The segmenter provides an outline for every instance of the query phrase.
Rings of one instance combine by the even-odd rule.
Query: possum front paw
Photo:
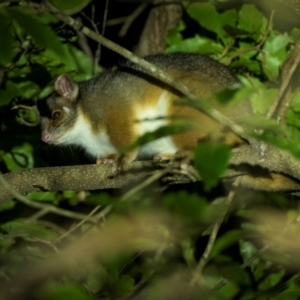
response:
[[[132,161],[134,161],[137,155],[137,151],[131,151],[122,155],[112,154],[102,158],[100,158],[96,160],[96,164],[99,165],[106,164],[104,165],[110,164],[112,167],[112,171],[115,175],[123,172],[129,169],[129,166]]]
[[[96,161],[96,164],[99,165],[106,164],[104,165],[109,164],[115,164],[118,158],[118,155],[116,154],[112,154],[108,155],[102,158],[98,158]]]
[[[126,153],[118,157],[115,164],[113,166],[112,171],[115,173],[121,173],[128,170],[130,166],[131,163],[136,159],[138,151],[131,151],[130,152],[126,152]]]
[[[156,162],[168,162],[173,160],[175,155],[173,154],[175,153],[159,153],[161,154],[157,154],[153,156],[153,160]]]

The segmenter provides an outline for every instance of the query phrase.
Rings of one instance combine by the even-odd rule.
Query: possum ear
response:
[[[61,74],[56,80],[54,84],[54,89],[56,93],[64,99],[72,101],[72,102],[77,100],[78,95],[79,91],[78,84],[72,81],[70,77],[66,74]]]

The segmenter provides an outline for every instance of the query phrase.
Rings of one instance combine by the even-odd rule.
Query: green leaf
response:
[[[5,153],[2,157],[9,171],[14,171],[18,170],[22,168],[32,168],[34,165],[33,151],[33,147],[29,143],[25,143],[21,146],[17,146],[13,148],[10,152]]]
[[[248,49],[253,46],[249,43],[240,43],[240,49],[245,51],[240,55],[238,60],[234,60],[231,64],[232,69],[233,68],[238,68],[245,69],[245,68],[251,73],[255,75],[261,75],[261,62],[260,62],[251,58],[256,56],[258,51],[256,50],[246,51],[246,49]],[[256,79],[252,76],[252,78]]]
[[[253,34],[252,36],[257,40],[261,39],[261,34],[265,33],[266,28],[267,24],[267,20],[263,15],[254,5],[250,4],[244,4],[239,12],[238,27],[238,28],[246,31]]]
[[[221,19],[223,26],[226,25],[228,25],[234,28],[237,24],[237,20],[238,16],[237,11],[233,9],[229,10],[227,10],[220,14],[219,17]]]
[[[57,198],[56,194],[58,193],[54,192],[32,192],[28,194],[27,193],[27,198],[31,200],[40,201],[45,202],[43,201],[47,202],[51,201],[52,202],[57,202]]]
[[[67,55],[62,62],[60,53],[55,52],[50,49],[46,49],[42,54],[44,60],[48,60],[49,61],[47,65],[48,68],[51,67],[55,70],[55,76],[57,76],[64,72],[76,71],[76,80],[86,80],[92,77],[93,73],[93,64],[92,60],[88,57],[81,51],[71,45],[67,44],[62,46],[63,50]]]
[[[58,9],[66,14],[71,15],[76,13],[79,12],[90,3],[90,0],[62,0],[64,1],[58,0],[50,0],[49,2]]]
[[[251,117],[243,119],[244,123],[249,127],[251,127],[256,130],[258,129],[262,129],[266,134],[266,135],[275,134],[273,135],[279,134],[286,135],[287,132],[284,127],[280,126],[274,119],[267,119],[263,116],[255,115]],[[259,135],[255,135],[258,136],[259,138]],[[263,140],[263,135],[262,138]]]
[[[0,204],[0,212],[8,210],[10,210],[15,207],[16,203],[14,200],[10,200],[6,202]]]
[[[24,9],[24,7],[11,7],[7,9],[9,13],[15,21],[17,21],[20,26],[39,43],[44,47],[49,50],[55,52],[59,55],[62,60],[67,59],[66,55],[61,43],[56,35],[52,30],[51,27],[43,23],[42,20],[31,13],[30,10]]]
[[[290,34],[290,36],[293,40],[294,44],[295,43],[300,39],[300,29],[298,28],[293,28]]]
[[[282,63],[286,58],[288,54],[287,45],[292,42],[291,38],[286,34],[288,33],[281,34],[277,32],[272,31],[269,35],[263,47],[264,55],[260,53],[257,58],[262,62],[264,72],[269,79],[273,79],[278,76],[279,70],[282,65]]]
[[[14,48],[13,50],[14,43],[14,39],[10,30],[9,26],[10,20],[7,15],[0,11],[0,35],[1,39],[0,54],[0,62],[3,66],[7,66],[11,61],[14,55]]]
[[[48,282],[48,283],[34,292],[35,295],[37,300],[64,300],[68,299],[77,300],[92,300],[93,298],[87,293],[83,287],[73,283]]]
[[[108,275],[107,271],[101,264],[96,270],[92,271],[91,271],[87,274],[87,278],[85,284],[89,291],[95,294],[100,291],[100,290],[103,286],[105,283],[105,277],[109,276]]]
[[[297,127],[298,129],[300,126],[300,119],[299,117],[300,113],[291,109],[289,109],[286,114],[285,119],[286,124],[293,127],[293,128]]]
[[[37,238],[46,240],[51,241],[55,240],[58,236],[56,232],[53,230],[41,225],[31,223],[26,225],[25,220],[16,220],[14,221],[8,222],[2,225],[1,224],[1,229],[13,235],[25,235],[29,237],[35,237]]]
[[[300,113],[300,90],[298,90],[294,93],[291,103],[291,107],[295,112]]]
[[[36,123],[38,121],[37,117],[38,119],[37,113],[35,111],[27,109],[19,109],[18,112],[18,120],[22,125],[23,123],[21,122],[25,121],[29,123]]]
[[[182,34],[180,32],[185,29],[185,25],[182,19],[179,23],[176,27],[169,30],[168,31],[166,39],[167,44],[170,45],[177,44],[183,40]]]
[[[129,295],[130,293],[133,289],[135,285],[135,282],[133,278],[128,275],[123,275],[117,280],[113,294],[115,297],[119,298],[123,298]]]
[[[241,87],[239,83],[235,85],[230,87],[214,94],[215,98],[221,103],[219,104],[225,105],[227,106],[231,104],[234,105],[238,102],[240,101],[244,101],[246,99],[252,94],[254,89],[252,88],[245,87]]]
[[[250,100],[252,104],[253,110],[255,114],[265,115],[270,107],[274,101],[278,92],[278,90],[274,88],[267,89],[264,85],[262,87],[256,90],[256,92],[252,93],[250,97]]]
[[[112,204],[113,200],[113,198],[107,193],[102,192],[100,193],[93,193],[87,196],[86,200],[85,198],[85,203],[91,204],[94,205],[101,205],[106,206]]]
[[[166,53],[177,52],[188,52],[204,54],[220,53],[224,50],[223,46],[218,43],[217,43],[211,39],[197,35],[194,35],[196,36],[192,38],[188,38],[173,44],[166,49],[165,51]]]
[[[259,288],[260,290],[264,290],[268,289],[273,288],[282,280],[285,275],[286,275],[284,270],[280,270],[279,272],[274,272],[270,274],[259,283]]]
[[[183,190],[176,193],[171,193],[165,196],[163,200],[164,205],[170,209],[174,213],[180,216],[180,217],[188,219],[188,220],[199,219],[204,215],[207,208],[207,203],[205,199],[201,197],[196,194],[191,194]]]
[[[240,248],[240,252],[243,257],[244,261],[246,261],[253,257],[257,254],[257,249],[251,242],[241,239],[239,242]]]
[[[184,258],[186,262],[189,267],[192,267],[196,265],[195,254],[195,246],[193,240],[189,238],[189,239],[182,240],[180,244],[181,244],[183,258]]]
[[[215,6],[209,3],[201,3],[198,2],[190,4],[187,8],[187,11],[190,16],[198,22],[203,27],[214,32],[220,36],[223,36],[225,33],[222,27],[222,20],[220,17],[219,13],[216,11]]]
[[[195,166],[201,177],[204,183],[206,190],[209,190],[217,184],[220,176],[225,172],[227,168],[230,155],[230,147],[227,145],[218,143],[210,142],[204,142],[198,144],[195,150],[194,155]]]
[[[210,257],[210,258],[214,258],[218,256],[222,251],[226,249],[240,240],[240,239],[245,237],[245,232],[241,230],[230,230],[217,239],[211,252]]]
[[[120,275],[115,272],[107,272],[105,275],[105,270],[103,270],[103,274],[98,274],[99,276],[103,278],[102,281],[102,285],[101,294],[106,296],[108,300],[109,299],[122,299],[129,295],[132,291],[135,285],[135,281],[134,280],[131,276],[127,275]],[[96,286],[95,283],[93,283],[95,289]]]
[[[216,292],[216,299],[225,300],[235,299],[235,297],[240,291],[240,290],[239,286],[235,283],[231,281],[228,282],[228,283]]]
[[[76,192],[72,190],[66,190],[64,191],[63,192],[63,196],[65,199],[69,199],[72,198],[76,196]]]
[[[15,83],[10,80],[7,80],[1,85],[0,90],[0,107],[9,104],[11,100],[15,97],[19,95],[20,91],[18,84]]]
[[[300,93],[299,91],[294,94],[294,95],[293,99],[289,109],[288,109],[285,117],[285,121],[288,126],[289,130],[291,136],[293,141],[295,141],[299,140],[300,136],[300,129],[299,131],[300,125]]]
[[[294,300],[298,300],[299,298],[300,290],[299,277],[299,273],[297,273],[297,274],[293,276],[288,280],[285,283],[286,288],[283,291],[278,293],[274,299],[279,300],[287,300],[285,299]]]

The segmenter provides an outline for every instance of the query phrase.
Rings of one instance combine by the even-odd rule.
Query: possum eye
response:
[[[52,120],[54,121],[58,119],[61,113],[60,111],[54,111],[52,114]]]

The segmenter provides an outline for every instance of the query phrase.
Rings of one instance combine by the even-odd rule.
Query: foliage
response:
[[[161,193],[154,182],[128,197],[119,191],[85,191],[40,192],[27,195],[28,199],[61,207],[72,212],[88,213],[99,208],[110,211],[107,219],[101,219],[101,226],[87,219],[82,222],[53,214],[40,219],[39,213],[14,200],[0,205],[0,244],[1,262],[0,271],[1,287],[16,283],[11,289],[18,299],[124,299],[145,287],[142,292],[145,299],[217,299],[299,299],[300,284],[297,248],[291,241],[298,241],[297,199],[289,195],[238,190],[230,206],[226,200],[226,193],[219,180],[228,166],[230,151],[221,141],[208,141],[196,147],[194,155],[195,166],[203,180],[203,186],[199,183],[183,190],[175,187]],[[76,33],[47,12],[38,12],[30,6],[17,4],[12,1],[12,6],[0,6],[0,81],[0,111],[1,121],[0,166],[3,173],[24,168],[70,164],[87,161],[80,151],[65,149],[49,149],[41,145],[39,138],[39,128],[25,127],[21,120],[34,123],[37,116],[30,110],[10,111],[17,104],[33,105],[50,94],[53,78],[66,71],[77,80],[89,79],[101,68],[94,69],[94,63],[79,46]],[[235,8],[218,10],[216,4],[223,1],[185,1],[185,14],[178,26],[168,32],[166,52],[180,51],[207,54],[231,67],[238,75],[244,87],[232,93],[224,92],[217,95],[220,102],[237,101],[248,96],[256,113],[264,115],[278,93],[277,83],[280,69],[300,35],[298,29],[282,32],[272,28],[272,22],[252,4],[245,4]],[[262,139],[299,157],[299,131],[300,93],[296,90],[286,117],[287,128],[283,128],[271,121],[260,118],[245,121],[251,127],[264,130],[264,134],[255,134],[256,138]],[[209,237],[219,220],[224,220],[200,278],[195,273],[203,257]],[[68,14],[75,14],[88,5],[89,1],[53,1],[51,3]],[[160,128],[154,133],[140,138],[135,146],[164,135],[183,130],[181,125],[174,128]],[[36,289],[27,289],[31,279],[39,271],[41,275]]]

